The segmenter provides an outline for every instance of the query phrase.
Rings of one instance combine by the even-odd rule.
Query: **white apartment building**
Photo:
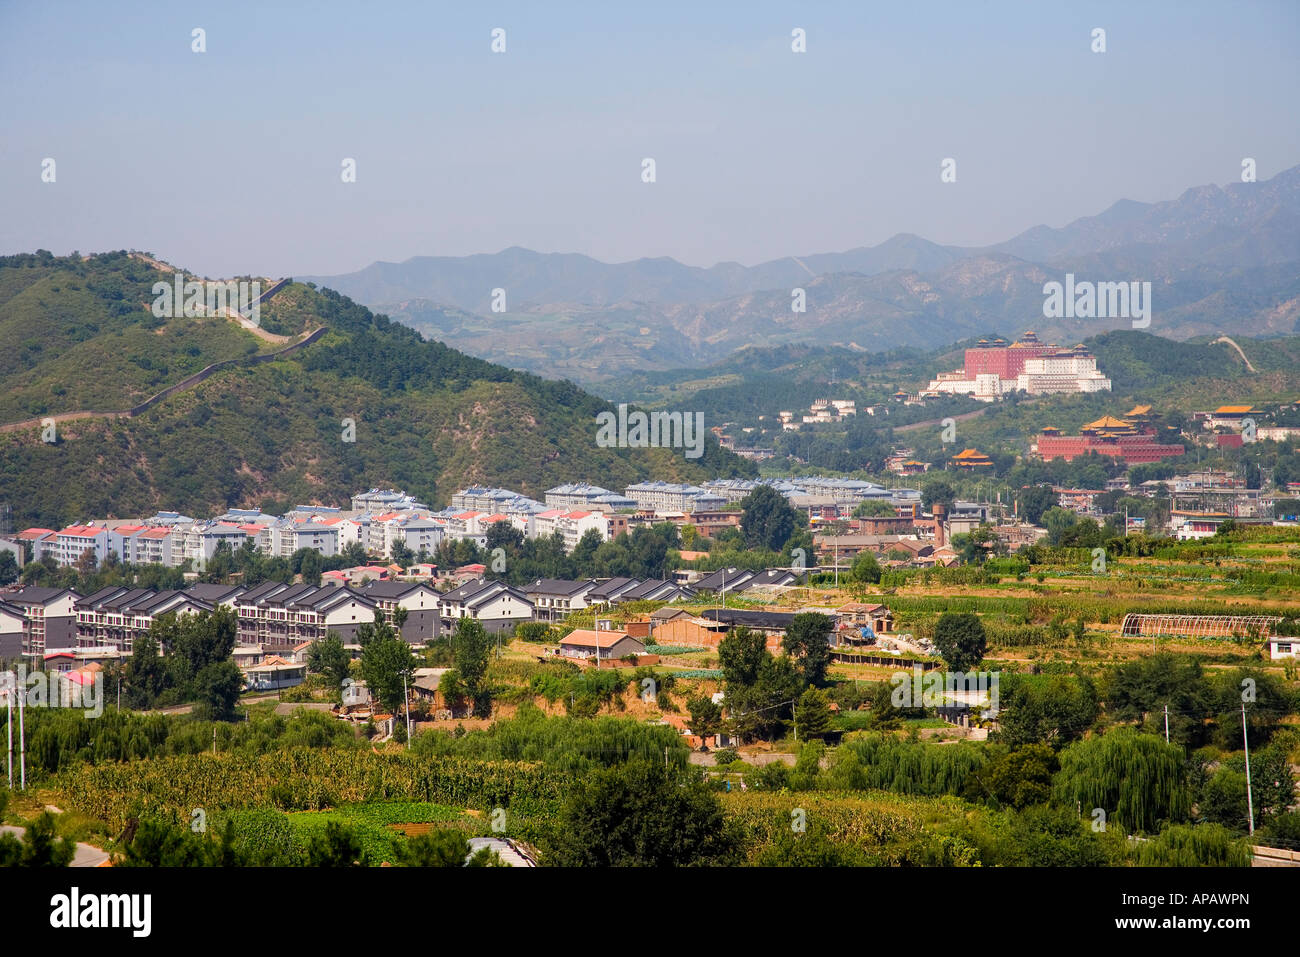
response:
[[[353,495],[351,501],[351,509],[358,512],[363,511],[383,512],[428,510],[428,506],[417,501],[405,492],[391,489],[371,489],[365,492]]]
[[[726,504],[725,499],[699,486],[658,481],[633,484],[625,489],[625,496],[634,501],[637,508],[687,513],[721,507]]]
[[[1098,370],[1096,357],[1086,352],[1081,345],[1070,351],[1065,351],[1027,359],[1024,368],[1017,378],[1015,388],[1032,395],[1063,393],[1087,393],[1111,390],[1111,380]]]
[[[337,529],[311,521],[295,522],[285,520],[271,528],[271,545],[272,555],[289,559],[298,549],[307,548],[317,551],[324,556],[331,556],[339,553]]]

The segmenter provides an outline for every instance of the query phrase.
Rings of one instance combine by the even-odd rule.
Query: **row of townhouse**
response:
[[[535,613],[534,605],[523,591],[499,581],[479,578],[465,583],[457,588],[440,596],[440,614],[443,626],[451,629],[461,617],[479,621],[490,634],[512,631],[516,624],[533,620]]]
[[[42,656],[47,648],[70,647],[76,644],[76,621],[75,602],[80,596],[72,590],[35,586],[27,586],[19,589],[0,592],[0,657],[13,658],[19,655]]]
[[[682,512],[721,508],[727,504],[725,498],[700,486],[660,481],[636,483],[625,488],[625,495],[634,501],[637,508],[663,512],[667,511]]]
[[[106,648],[130,655],[136,642],[162,615],[209,613],[222,606],[237,614],[239,644],[281,650],[337,632],[346,642],[355,638],[357,626],[373,621],[377,610],[391,621],[398,607],[407,612],[401,634],[414,645],[436,638],[441,631],[441,596],[425,582],[375,581],[358,588],[330,585],[321,587],[268,582],[253,587],[195,584],[184,590],[157,591],[121,585],[108,586],[86,597],[67,589],[31,587],[0,593],[0,655],[38,657],[55,648]]]
[[[522,590],[533,607],[533,616],[536,621],[557,622],[574,612],[592,608],[608,607],[629,601],[644,600],[671,602],[693,598],[693,591],[688,587],[664,580],[647,580],[620,577],[604,580],[583,580],[539,579]]]
[[[801,574],[791,569],[777,568],[757,571],[730,567],[707,573],[678,570],[677,575],[683,580],[690,581],[695,592],[708,592],[716,594],[732,594],[762,587],[792,587],[802,583]]]
[[[546,508],[573,509],[610,512],[633,510],[638,507],[636,500],[604,488],[584,483],[567,483],[547,490],[544,494]]]
[[[461,511],[471,510],[492,513],[534,513],[545,509],[545,505],[520,493],[509,489],[474,486],[457,491],[452,497],[450,504],[451,508]]]
[[[174,590],[157,591],[126,586],[108,586],[75,602],[77,634],[76,647],[112,649],[122,654],[132,654],[136,640],[146,633],[161,616],[212,613],[217,605],[184,591]]]

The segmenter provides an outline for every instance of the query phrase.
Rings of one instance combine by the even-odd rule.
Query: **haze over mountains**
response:
[[[662,257],[610,265],[580,254],[539,253],[517,247],[468,257],[417,257],[400,264],[380,262],[348,275],[298,278],[329,287],[457,348],[538,374],[595,382],[629,371],[704,365],[752,343],[812,342],[873,350],[909,345],[930,347],[981,333],[1018,334],[1028,327],[1068,342],[1131,325],[1126,319],[1047,320],[1042,315],[1043,284],[1072,272],[1082,281],[1152,281],[1154,305],[1151,332],[1178,339],[1217,333],[1261,337],[1293,334],[1300,316],[1300,166],[1262,182],[1193,187],[1174,200],[1149,204],[1121,199],[1105,211],[1058,228],[1039,226],[997,245],[977,249],[943,245],[903,233],[875,246],[779,259],[749,267],[730,262],[702,269]],[[791,289],[806,289],[807,312],[791,311]],[[506,312],[491,312],[493,289],[505,290]]]

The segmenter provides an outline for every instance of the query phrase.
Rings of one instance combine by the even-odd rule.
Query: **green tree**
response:
[[[8,550],[4,550],[0,552],[0,586],[10,584],[18,580],[19,575],[19,571],[16,559],[14,553]]]
[[[706,695],[698,695],[687,700],[687,707],[690,715],[691,731],[703,739],[710,737],[718,733],[722,728],[722,709],[718,704],[714,703],[711,697]]]
[[[784,495],[767,485],[760,485],[747,495],[740,503],[742,510],[740,529],[749,547],[780,551],[786,542],[803,523],[800,514],[790,504]]]
[[[1018,500],[1018,508],[1021,519],[1030,524],[1037,525],[1046,511],[1058,504],[1058,497],[1051,485],[1038,484],[1029,486],[1021,490]]]
[[[987,636],[982,622],[977,615],[970,613],[949,613],[942,614],[935,625],[934,644],[950,670],[965,672],[982,662],[987,646]]]
[[[1046,676],[1009,674],[1002,677],[999,684],[998,730],[995,737],[1013,748],[1037,744],[1059,747],[1079,738],[1095,722],[1098,712],[1097,693],[1089,678],[1064,675]]]
[[[299,566],[299,571],[303,584],[319,587],[323,566],[323,561],[321,553],[314,549],[303,548],[299,550],[303,553]]]
[[[187,827],[156,819],[146,818],[138,821],[130,830],[125,845],[113,855],[113,865],[124,867],[198,867],[243,866],[248,863],[247,857],[236,848],[235,828],[232,821],[228,821],[218,841]]]
[[[67,867],[75,855],[75,844],[67,838],[58,838],[54,816],[47,811],[43,811],[26,829],[22,841],[8,833],[0,834],[0,867]]]
[[[974,772],[968,780],[962,796],[971,801],[988,801],[998,806],[1006,806],[1019,809],[1033,805],[1046,804],[1050,799],[1053,776],[1059,768],[1058,758],[1052,748],[1044,744],[1028,744],[999,755]]]
[[[580,779],[561,811],[559,824],[544,843],[544,863],[559,866],[645,866],[649,867],[720,866],[739,862],[740,841],[734,826],[730,824],[715,793],[695,774],[639,760],[593,772]]]
[[[199,718],[221,721],[232,721],[236,716],[235,707],[244,688],[244,676],[233,660],[206,664],[193,679],[191,700],[197,702],[193,713]]]
[[[313,836],[309,841],[307,854],[309,867],[340,867],[365,866],[369,863],[368,855],[360,841],[351,829],[334,821],[330,821],[325,824],[324,832]]]
[[[1200,661],[1193,657],[1161,652],[1151,656],[1120,664],[1107,674],[1103,687],[1108,712],[1119,722],[1139,722],[1144,732],[1164,734],[1165,708],[1169,708],[1168,721],[1170,740],[1186,747],[1197,747],[1205,743],[1207,732],[1205,719],[1212,711],[1213,690],[1205,678]]]
[[[797,669],[805,682],[819,687],[824,686],[831,659],[830,639],[833,627],[833,620],[824,614],[813,612],[804,612],[794,616],[788,624],[782,646],[787,653],[798,658]]]
[[[167,665],[160,655],[157,638],[152,631],[138,637],[134,643],[132,654],[125,667],[123,684],[127,705],[132,708],[143,709],[150,708],[167,686]]]
[[[461,832],[451,829],[438,829],[407,839],[395,839],[393,843],[395,860],[399,866],[416,867],[463,867],[502,866],[499,857],[488,848],[482,848],[471,856],[469,840]]]
[[[795,726],[801,740],[821,738],[831,730],[830,700],[825,691],[810,685],[799,698],[794,711]]]
[[[491,695],[487,680],[488,666],[493,640],[479,621],[463,617],[458,621],[452,640],[456,670],[473,705],[474,716],[489,717],[491,713]]]
[[[1108,866],[1120,863],[1125,852],[1122,838],[1109,832],[1095,832],[1070,808],[1056,808],[1045,806],[1031,806],[1013,816],[1009,837],[1014,863],[1021,866],[1052,867]]]
[[[934,505],[943,505],[949,512],[956,498],[956,491],[953,485],[947,479],[937,478],[929,481],[922,487],[922,506],[925,511],[933,512]]]
[[[1041,525],[1048,530],[1048,543],[1054,546],[1060,545],[1066,533],[1078,523],[1078,517],[1076,513],[1058,506],[1054,506],[1046,510],[1041,517]]]
[[[882,570],[878,560],[872,552],[864,550],[857,555],[851,567],[851,578],[856,582],[878,584],[882,574]]]
[[[1258,823],[1267,824],[1269,819],[1288,812],[1296,797],[1295,780],[1286,747],[1278,741],[1252,756],[1251,767],[1252,772],[1251,785],[1253,804]]]
[[[1089,814],[1090,809],[1101,808],[1110,820],[1133,832],[1155,833],[1162,822],[1184,822],[1191,807],[1183,749],[1153,735],[1145,735],[1128,728],[1115,728],[1103,735],[1074,743],[1060,753],[1061,769],[1054,782],[1054,794],[1059,801],[1069,806],[1079,805]]]
[[[786,732],[795,702],[805,685],[789,656],[774,656],[764,650],[755,682],[750,686],[727,687],[725,702],[728,720],[734,732],[744,740],[749,741],[756,739],[771,740],[779,737]]]
[[[853,510],[852,517],[857,518],[884,517],[897,517],[897,510],[890,499],[869,499],[862,502]]]
[[[416,665],[416,659],[409,644],[385,621],[382,612],[376,611],[375,620],[372,630],[362,643],[361,672],[368,689],[384,709],[398,714],[404,702],[404,677],[408,683]],[[367,626],[358,627],[358,638]]]
[[[1184,825],[1169,825],[1152,839],[1139,843],[1135,849],[1136,863],[1140,866],[1179,867],[1201,867],[1210,866],[1251,867],[1252,853],[1245,841],[1236,839],[1227,829],[1215,824]]]
[[[340,697],[344,681],[350,676],[351,656],[340,637],[331,631],[327,636],[312,643],[308,650],[307,660],[309,671],[323,675],[334,690],[335,697]]]
[[[1237,833],[1244,833],[1248,828],[1248,819],[1246,775],[1243,771],[1221,765],[1200,790],[1197,803],[1198,816],[1201,820],[1225,826]]]
[[[720,667],[723,673],[724,684],[728,691],[754,685],[758,680],[764,658],[769,656],[766,650],[766,640],[763,634],[743,626],[736,626],[719,642],[718,649]]]

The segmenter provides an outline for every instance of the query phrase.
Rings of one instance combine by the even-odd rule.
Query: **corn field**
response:
[[[121,828],[129,818],[146,814],[186,821],[196,807],[208,812],[264,807],[288,811],[317,810],[367,802],[417,801],[488,810],[499,806],[517,811],[550,813],[562,799],[573,779],[569,775],[532,763],[470,760],[367,751],[313,750],[305,748],[255,755],[233,753],[175,756],[143,762],[76,767],[60,774],[53,782],[72,808]]]

